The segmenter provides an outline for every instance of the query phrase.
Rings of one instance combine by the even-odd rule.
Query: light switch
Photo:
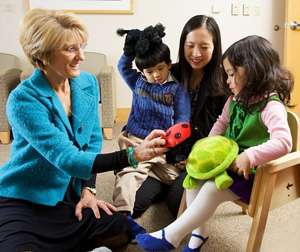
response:
[[[240,3],[236,2],[234,3],[232,3],[231,6],[231,15],[233,16],[237,16],[241,14],[241,7]]]
[[[250,16],[250,4],[246,3],[244,3],[243,6],[243,15],[246,16]]]

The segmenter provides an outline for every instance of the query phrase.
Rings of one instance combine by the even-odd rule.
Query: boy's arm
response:
[[[134,57],[130,57],[126,56],[123,54],[119,60],[118,65],[118,69],[122,77],[125,81],[131,90],[134,90],[136,83],[141,74],[135,69],[132,68],[132,62],[134,59]]]
[[[175,96],[174,103],[174,124],[181,122],[189,122],[191,117],[191,103],[189,95],[185,87],[181,84],[179,84],[179,88],[178,86]]]

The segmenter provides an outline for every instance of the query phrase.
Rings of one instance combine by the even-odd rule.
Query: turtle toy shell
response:
[[[236,142],[233,140],[223,136],[211,136],[200,139],[194,145],[190,154],[187,161],[187,167],[186,165],[187,173],[193,178],[203,180],[209,179],[215,177],[226,170],[231,164],[235,159],[238,154],[239,148]]]

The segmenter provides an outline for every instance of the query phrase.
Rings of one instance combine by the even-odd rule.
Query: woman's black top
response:
[[[92,173],[100,173],[110,171],[117,171],[122,169],[123,168],[130,166],[128,162],[127,154],[126,150],[120,150],[122,151],[117,151],[112,153],[102,154],[98,154],[95,159],[92,169]]]
[[[191,118],[192,132],[191,137],[176,147],[171,150],[167,153],[167,161],[170,163],[175,163],[187,159],[193,145],[196,141],[208,135],[214,123],[218,117],[221,113],[224,105],[226,101],[226,96],[222,95],[217,95],[211,94],[210,89],[210,83],[202,81],[198,89],[194,90],[188,90],[190,95],[191,101]],[[181,73],[178,64],[173,64],[171,70],[173,75],[177,80],[181,81]]]

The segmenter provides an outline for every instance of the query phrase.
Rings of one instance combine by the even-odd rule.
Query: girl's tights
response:
[[[216,209],[219,204],[226,201],[232,201],[238,199],[238,196],[228,189],[222,190],[218,190],[214,182],[212,181],[200,181],[199,185],[196,189],[186,190],[186,194],[187,208],[180,217],[170,224],[165,228],[165,236],[167,240],[176,247],[178,247],[181,241],[187,234],[191,233],[199,234],[205,237],[204,223],[212,216]],[[199,239],[192,237],[189,243],[190,248],[195,248],[199,246],[203,242]],[[150,234],[150,235],[160,239],[162,238],[162,231],[160,230],[155,232]]]

